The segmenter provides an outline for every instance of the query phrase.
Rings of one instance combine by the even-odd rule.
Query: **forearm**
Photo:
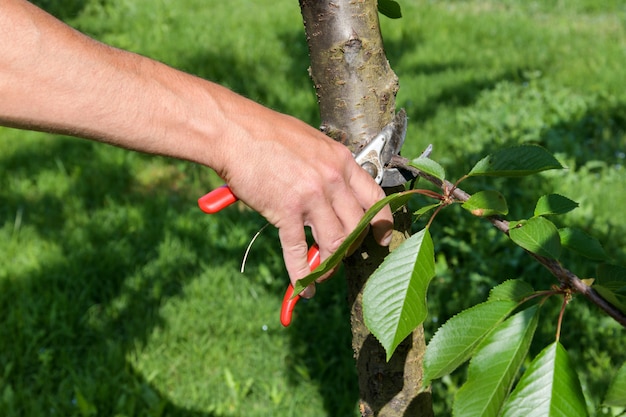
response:
[[[93,139],[136,150],[190,160],[213,168],[224,178],[236,195],[278,228],[286,265],[293,282],[309,273],[304,226],[310,226],[323,259],[336,250],[347,234],[354,230],[364,211],[385,195],[382,190],[355,162],[347,148],[299,120],[264,107],[215,84],[176,70],[144,57],[103,45],[75,31],[24,0],[0,0],[0,124],[21,128],[55,132]],[[384,209],[372,222],[379,241],[389,242],[392,222],[391,211]]]
[[[232,100],[243,100],[226,89],[135,54],[115,49],[97,42],[77,32],[28,3],[20,0],[2,0],[0,7],[0,123],[14,127],[55,132],[89,138],[145,152],[164,154],[197,162],[220,169],[220,146],[218,133],[223,129],[225,109]]]

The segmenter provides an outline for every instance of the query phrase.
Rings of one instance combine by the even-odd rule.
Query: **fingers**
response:
[[[308,275],[311,271],[307,261],[308,247],[305,236],[304,228],[309,226],[320,249],[320,255],[322,262],[338,249],[345,239],[358,225],[367,209],[386,196],[384,191],[354,160],[347,148],[332,142],[334,158],[323,160],[311,169],[307,167],[305,175],[298,175],[299,181],[295,184],[288,181],[282,185],[284,198],[281,202],[278,211],[266,210],[265,215],[279,230],[285,264],[292,283]],[[373,234],[377,242],[383,245],[389,244],[393,227],[393,217],[389,207],[384,207],[371,221]],[[302,295],[306,297],[312,297],[315,291],[314,286],[309,286]],[[300,166],[292,166],[292,172],[308,166],[303,162]],[[320,281],[333,274],[329,273],[321,277]]]
[[[313,236],[320,249],[320,254],[321,260],[325,260],[335,252],[337,251],[349,233],[355,229],[363,213],[363,210],[355,199],[340,198],[334,205],[328,204],[314,211],[311,216],[310,225]],[[317,279],[317,282],[322,282],[332,276],[337,268],[335,268]]]
[[[390,243],[392,238],[393,224],[393,216],[391,210],[389,206],[385,206],[374,218],[371,223],[372,225],[372,232],[375,239],[381,246],[388,246]]]
[[[283,248],[283,254],[288,272],[293,283],[309,274],[311,269],[306,261],[307,246],[303,226],[309,226],[320,249],[320,254],[322,261],[326,259],[338,249],[345,239],[357,226],[366,210],[385,196],[383,190],[357,165],[358,170],[355,178],[350,180],[350,184],[355,184],[361,192],[357,192],[344,182],[334,188],[334,192],[328,197],[324,194],[318,194],[313,197],[309,195],[309,207],[315,207],[305,215],[306,220],[287,225],[284,222],[279,230],[279,234]],[[375,217],[372,222],[374,237],[381,245],[388,245],[391,238],[391,232],[393,228],[393,218],[389,207],[385,207]],[[302,295],[307,298],[313,296],[315,289],[312,285]],[[332,275],[335,271],[330,271],[316,281],[320,283]],[[363,236],[353,244],[353,250],[357,247]]]
[[[346,238],[357,226],[363,215],[364,209],[346,185],[343,190],[336,191],[330,199],[325,205],[318,205],[318,208],[310,213],[310,219],[307,225],[311,226],[312,232],[316,242],[320,245],[322,258],[325,258],[336,251]]]
[[[292,284],[295,285],[296,281],[308,275],[311,271],[307,261],[308,246],[305,237],[303,226],[295,224],[295,226],[286,225],[278,230],[281,243],[285,265]],[[315,292],[315,287],[313,283],[305,289],[300,295],[304,298],[310,298],[314,296]]]

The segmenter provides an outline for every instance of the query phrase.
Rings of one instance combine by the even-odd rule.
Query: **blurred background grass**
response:
[[[244,275],[237,272],[246,244],[265,221],[244,207],[234,207],[215,216],[202,215],[194,200],[221,182],[209,169],[165,158],[148,156],[76,139],[8,129],[0,129],[0,254],[0,416],[76,415],[83,416],[355,416],[358,391],[352,356],[344,283],[340,276],[321,286],[315,299],[299,307],[292,327],[282,330],[277,318],[286,279],[275,231],[266,231],[255,244]],[[582,205],[562,220],[602,240],[616,262],[626,264],[626,175],[623,167],[626,149],[626,94],[623,89],[626,64],[626,6],[620,0],[518,1],[402,1],[404,17],[396,21],[381,18],[387,54],[402,83],[397,104],[407,109],[411,121],[404,155],[417,156],[429,142],[435,145],[433,157],[447,167],[451,179],[463,174],[483,155],[502,146],[525,142],[543,144],[570,169],[521,180],[469,181],[463,185],[469,192],[496,187],[509,198],[512,220],[530,216],[535,200],[545,192],[559,192]],[[225,85],[242,94],[315,125],[319,123],[314,92],[307,74],[308,56],[297,2],[168,0],[41,0],[34,2],[80,30],[110,44],[132,50]],[[544,289],[555,281],[489,226],[453,208],[442,213],[432,230],[437,247],[437,277],[431,285],[427,334],[458,310],[483,300],[492,284],[519,276]],[[561,341],[575,358],[593,415],[610,415],[611,410],[596,409],[615,369],[626,360],[624,331],[582,300],[576,298],[567,312]],[[440,416],[449,414],[449,402],[463,377],[457,374],[434,385],[435,406]],[[554,338],[557,302],[547,307],[534,352]],[[573,255],[563,262],[581,276],[593,276],[593,264]]]

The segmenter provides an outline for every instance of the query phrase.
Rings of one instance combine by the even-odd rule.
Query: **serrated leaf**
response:
[[[360,238],[361,234],[368,228],[369,224],[378,212],[383,209],[386,205],[397,206],[398,202],[405,202],[409,196],[416,193],[415,190],[409,190],[390,195],[374,204],[364,215],[354,230],[348,236],[336,251],[317,267],[312,273],[297,281],[294,287],[294,296],[301,293],[306,287],[323,275],[335,268],[344,258],[356,240]]]
[[[433,160],[425,157],[421,157],[415,159],[408,164],[414,167],[425,173],[430,175],[441,180],[445,180],[445,169],[439,164]]]
[[[503,417],[580,417],[588,415],[585,401],[575,368],[566,351],[558,341],[547,347],[533,360],[504,406]]]
[[[484,190],[486,191],[481,191],[474,194],[466,201],[462,205],[463,208],[469,211],[474,215],[480,217],[498,215],[506,215],[508,212],[508,208],[507,203],[504,197],[500,192],[491,190]]]
[[[416,328],[425,318],[427,314],[426,295],[428,285],[435,273],[434,264],[434,246],[428,229],[423,229],[402,243],[399,247],[389,254],[383,262],[367,281],[363,294],[363,309],[365,322],[370,331],[375,335],[385,349],[389,360],[398,344]]]
[[[400,4],[393,0],[378,0],[378,11],[382,14],[392,19],[397,19],[402,17],[401,8]]]
[[[462,364],[467,361],[476,348],[488,334],[516,308],[517,302],[513,300],[499,300],[485,302],[463,311],[450,319],[439,328],[427,346],[424,358],[424,387],[431,381],[437,379],[452,372]]]
[[[610,386],[605,399],[604,404],[608,406],[621,407],[626,407],[626,364],[623,364],[617,373]]]
[[[453,415],[460,416],[493,417],[497,416],[520,368],[528,352],[538,321],[538,308],[534,306],[516,314],[498,326],[482,343],[470,362],[467,381],[457,393],[453,407]]]
[[[548,220],[542,217],[536,217],[528,220],[524,220],[510,223],[509,236],[516,244],[532,253],[552,259],[558,259],[561,252],[561,247],[560,238],[558,230],[554,224]]]
[[[512,280],[508,280],[491,289],[488,301],[505,300],[510,300],[518,302],[535,292],[534,291],[533,287],[524,281],[519,279]]]
[[[578,203],[568,198],[558,194],[550,194],[541,197],[537,202],[534,212],[534,216],[558,215],[566,213],[578,207]]]
[[[562,246],[575,252],[578,254],[593,260],[603,260],[607,259],[607,255],[602,246],[598,240],[586,234],[581,230],[573,228],[564,228],[559,229],[559,233]]]
[[[535,145],[522,145],[500,150],[483,158],[473,167],[467,176],[511,176],[516,177],[529,175],[547,170],[563,168],[553,155],[543,148]]]

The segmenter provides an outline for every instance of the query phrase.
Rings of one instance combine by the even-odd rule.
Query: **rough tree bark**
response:
[[[380,31],[376,0],[299,0],[311,59],[310,73],[318,96],[321,116],[321,130],[356,152],[392,120],[395,113],[395,98],[398,88],[398,79],[387,61]],[[345,261],[353,338],[353,346],[359,376],[360,408],[362,416],[432,416],[431,398],[429,392],[422,392],[422,358],[425,348],[423,331],[421,327],[405,340],[387,364],[384,349],[364,325],[361,302],[363,285],[388,252],[368,238],[359,250]],[[396,213],[393,248],[408,236],[411,220],[410,212]]]

